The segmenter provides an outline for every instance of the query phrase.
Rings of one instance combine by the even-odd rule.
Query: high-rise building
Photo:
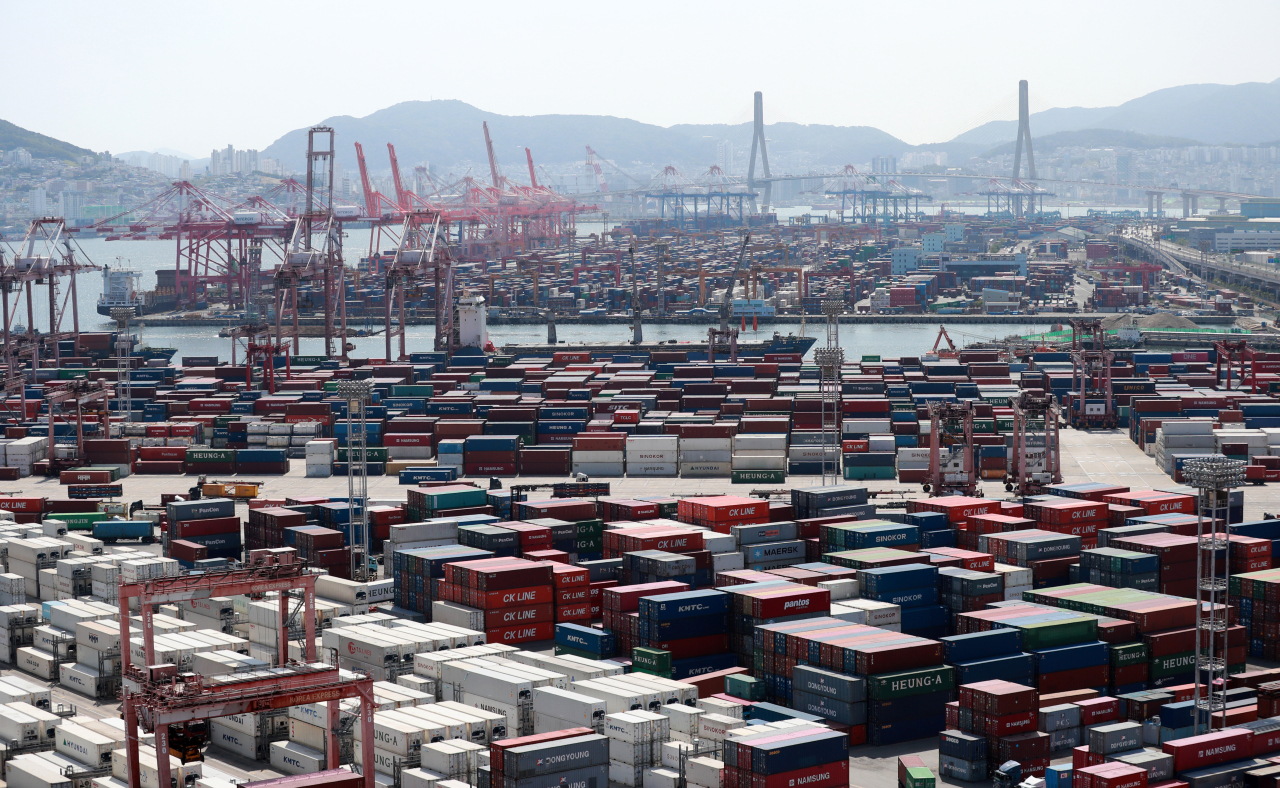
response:
[[[180,180],[185,181],[190,181],[191,177],[191,171],[190,162],[187,160],[183,160],[180,169]]]
[[[31,214],[35,216],[42,216],[46,214],[47,208],[47,191],[42,187],[37,187],[29,192],[28,197],[28,208]]]
[[[716,144],[716,163],[727,176],[733,174],[734,168],[734,150],[732,142],[728,140],[719,140]]]
[[[892,174],[897,172],[897,165],[896,158],[891,156],[880,156],[872,158],[872,170],[873,174]]]
[[[222,158],[221,151],[215,149],[211,152],[208,170],[210,176],[216,177],[221,175],[222,163]]]

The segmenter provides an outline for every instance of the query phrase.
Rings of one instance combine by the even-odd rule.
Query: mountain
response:
[[[35,158],[72,160],[84,155],[94,155],[93,151],[75,146],[48,136],[27,130],[6,121],[0,120],[0,150],[10,150],[21,147],[26,150]]]
[[[1096,148],[1119,147],[1140,150],[1159,148],[1176,148],[1204,144],[1191,139],[1143,134],[1135,132],[1110,129],[1086,129],[1075,131],[1064,131],[1038,136],[1033,133],[1033,150],[1050,151],[1059,147],[1075,147]],[[1000,145],[981,154],[981,158],[991,158],[995,156],[1015,153],[1016,139]]]
[[[683,124],[667,128],[611,116],[573,115],[507,116],[486,112],[458,100],[407,101],[359,118],[348,116],[331,117],[317,124],[334,127],[338,143],[338,161],[352,171],[357,166],[353,143],[361,142],[370,171],[384,171],[389,167],[385,144],[394,143],[403,172],[420,161],[447,166],[467,162],[487,173],[487,160],[481,123],[488,123],[498,163],[518,178],[527,169],[522,148],[528,146],[539,164],[560,164],[585,161],[587,145],[625,169],[632,163],[673,164],[692,176],[704,171],[716,158],[716,141],[730,139],[744,160],[751,146],[752,124]],[[821,164],[863,163],[875,155],[898,155],[907,145],[891,135],[870,127],[844,127],[784,123],[767,125],[770,151],[803,150],[817,156]],[[285,134],[261,152],[296,169],[304,169],[307,129],[298,129]]]
[[[1234,143],[1254,145],[1280,137],[1280,83],[1279,79],[1269,83],[1252,82],[1235,85],[1201,84],[1179,86],[1158,90],[1114,107],[1088,108],[1058,108],[1032,113],[1029,120],[1034,141],[1060,132],[1108,129],[1150,135],[1182,138],[1212,145]],[[992,121],[956,136],[952,143],[978,143],[990,146],[1017,139],[1017,121]]]

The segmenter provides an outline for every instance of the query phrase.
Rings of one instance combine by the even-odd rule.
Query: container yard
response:
[[[46,331],[4,324],[5,408],[0,420],[0,763],[15,786],[226,788],[231,785],[423,788],[932,788],[938,781],[1038,788],[1266,788],[1280,770],[1280,633],[1275,624],[1273,549],[1280,528],[1280,360],[1233,323],[1257,307],[1243,292],[1212,288],[1156,252],[1133,258],[1106,216],[1081,217],[1071,241],[1044,238],[1063,226],[1033,216],[931,217],[917,211],[844,223],[781,223],[768,211],[738,221],[639,218],[580,243],[572,227],[590,207],[538,185],[519,187],[498,172],[487,126],[493,190],[435,200],[404,189],[390,144],[395,197],[370,191],[363,151],[357,144],[366,205],[342,206],[309,178],[320,212],[236,211],[192,245],[243,244],[243,264],[199,268],[192,247],[162,279],[164,299],[99,304],[115,331],[83,331],[57,313]],[[9,316],[91,267],[67,240],[81,229],[44,217],[32,222],[2,299]],[[223,307],[229,356],[140,348],[132,330],[155,302]],[[942,322],[935,342],[912,355],[838,346],[840,322]],[[943,321],[1004,321],[1041,314],[1052,331],[957,346]],[[130,220],[130,235],[183,238],[190,217],[165,212],[192,195],[180,183]],[[630,322],[631,342],[568,344],[555,340],[556,323]],[[505,342],[489,329],[510,320],[546,323],[548,342]],[[645,341],[645,321],[689,323],[693,342]],[[346,338],[355,323],[382,333],[383,355],[358,354]],[[370,256],[346,266],[341,238],[368,229]],[[308,134],[308,157],[330,161],[333,129]],[[435,326],[431,347],[410,347],[405,328],[420,321]],[[322,325],[324,354],[302,355],[299,337]],[[1164,351],[1153,340],[1181,330],[1186,340]]]

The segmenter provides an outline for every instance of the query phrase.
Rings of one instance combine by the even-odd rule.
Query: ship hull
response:
[[[683,351],[695,354],[706,354],[709,345],[705,342],[645,342],[634,344],[628,342],[612,343],[589,343],[558,344],[536,343],[512,343],[501,346],[502,352],[520,357],[546,356],[556,352],[578,352],[585,351],[595,354],[632,354],[668,351]],[[758,340],[738,341],[738,356],[759,356],[767,354],[799,354],[803,356],[816,342],[817,338],[790,335],[774,337],[768,340]]]
[[[134,312],[137,317],[174,311],[177,307],[177,300],[165,302],[133,305]],[[111,310],[121,305],[110,305],[99,303],[97,307],[97,311],[101,316],[111,317]]]

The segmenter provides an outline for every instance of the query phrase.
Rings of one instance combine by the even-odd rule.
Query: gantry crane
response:
[[[1016,491],[1021,496],[1040,495],[1047,485],[1062,483],[1060,442],[1059,438],[1059,411],[1056,399],[1050,394],[1040,395],[1024,390],[1011,402],[1014,413],[1013,426],[1013,458],[1006,484],[1006,491]]]
[[[1105,349],[1105,331],[1100,320],[1072,319],[1072,347],[1070,354],[1073,365],[1072,389],[1069,395],[1067,414],[1068,424],[1078,429],[1113,429],[1118,427],[1119,421],[1114,403],[1111,366],[1115,354]]]
[[[730,275],[729,281],[719,309],[719,327],[708,329],[708,361],[714,361],[717,347],[727,346],[730,362],[737,363],[737,343],[738,331],[730,328],[729,323],[732,305],[733,293],[746,256],[752,232],[746,231],[743,235],[742,243],[737,261]]]
[[[48,406],[49,476],[55,476],[62,470],[78,467],[84,463],[84,432],[83,428],[86,406],[97,405],[92,410],[102,428],[102,437],[110,437],[109,406],[110,399],[115,395],[115,388],[102,381],[91,381],[81,378],[70,380],[58,388],[49,390],[44,397]],[[74,457],[57,457],[55,434],[55,415],[67,406],[74,406],[76,431]]]
[[[1251,393],[1258,393],[1258,383],[1256,371],[1257,351],[1244,340],[1227,341],[1219,340],[1214,343],[1216,353],[1215,376],[1216,385],[1221,386],[1223,390],[1230,391],[1232,387],[1233,373],[1238,367],[1239,373],[1238,378],[1242,389],[1246,385],[1251,386]],[[1224,382],[1222,374],[1225,365],[1226,377]]]
[[[307,574],[303,565],[293,562],[294,554],[265,550],[250,552],[250,563],[244,568],[123,583],[119,587],[122,693],[129,786],[141,786],[138,725],[155,732],[158,786],[172,785],[169,757],[169,725],[235,714],[254,713],[314,703],[328,703],[327,769],[338,768],[339,702],[346,698],[359,698],[362,741],[372,742],[375,703],[372,678],[346,679],[337,667],[315,663],[315,574]],[[222,596],[248,595],[259,598],[267,592],[279,592],[279,668],[266,678],[254,673],[240,679],[233,675],[208,678],[179,670],[179,665],[157,664],[154,642],[154,608],[159,605]],[[305,662],[289,660],[289,592],[302,592]],[[131,601],[137,598],[142,618],[144,665],[131,664],[130,633]],[[375,788],[373,746],[363,747],[362,769],[365,788]]]
[[[971,496],[978,495],[977,464],[973,446],[974,412],[972,401],[959,402],[929,402],[930,430],[930,454],[928,479],[923,486],[924,491],[935,497],[952,494]]]

